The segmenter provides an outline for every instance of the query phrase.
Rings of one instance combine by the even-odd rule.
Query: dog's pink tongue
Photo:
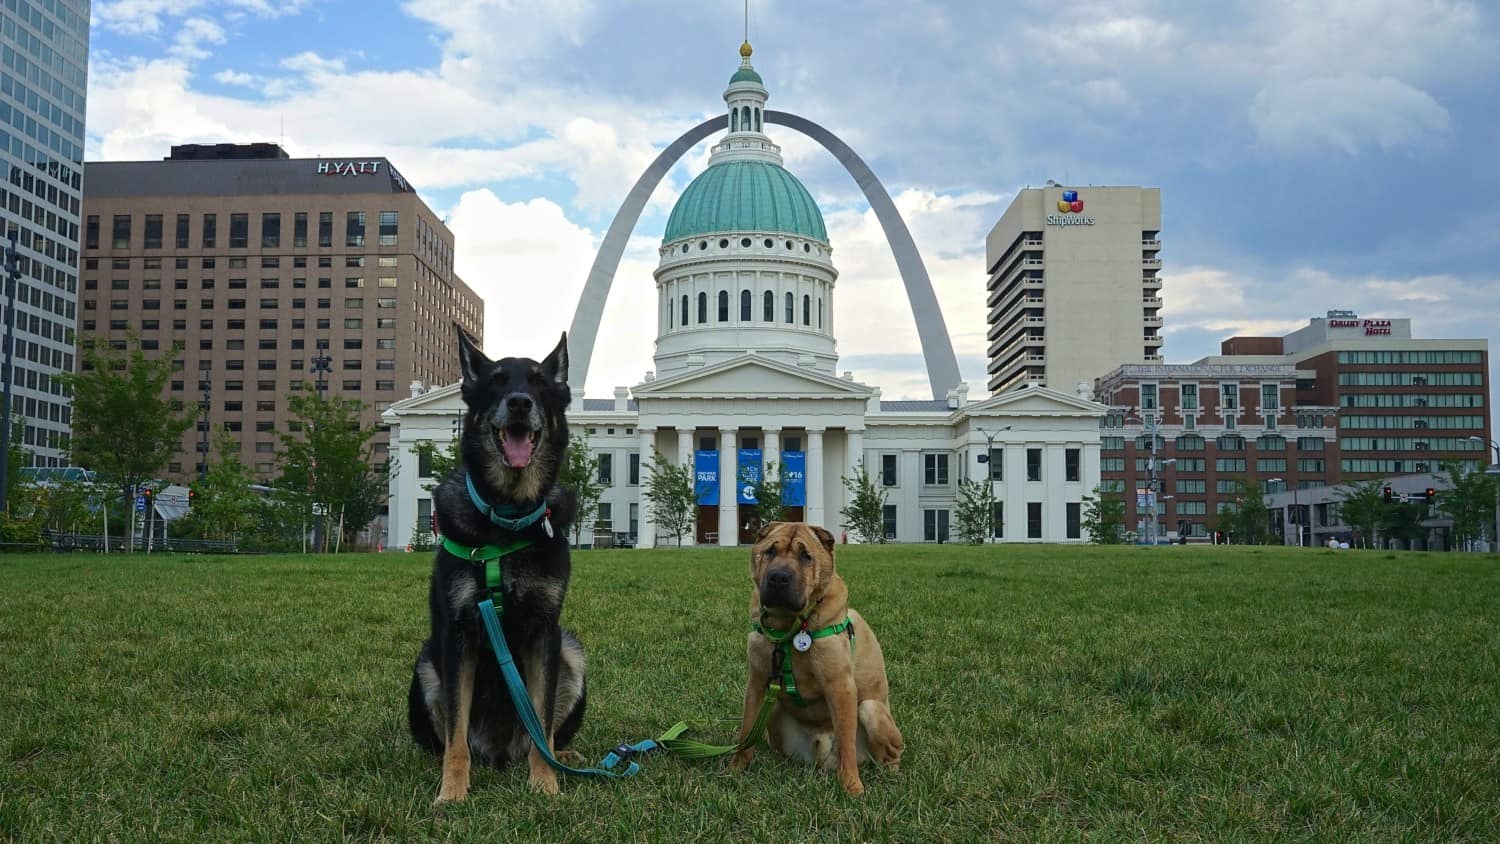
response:
[[[502,441],[502,446],[508,465],[514,468],[523,468],[528,465],[531,457],[531,444],[529,435],[525,433],[516,433],[508,430],[503,432]]]

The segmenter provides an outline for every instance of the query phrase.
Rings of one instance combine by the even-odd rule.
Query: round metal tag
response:
[[[794,648],[799,652],[807,652],[810,648],[812,644],[812,637],[804,630],[797,633],[794,637],[792,643]]]

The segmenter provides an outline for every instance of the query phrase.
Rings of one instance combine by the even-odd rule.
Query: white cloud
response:
[[[173,55],[189,61],[203,59],[210,55],[203,45],[225,43],[225,33],[223,28],[216,23],[206,18],[195,17],[185,20],[182,27],[176,35],[173,46],[169,52]]]
[[[1330,147],[1352,155],[1371,144],[1385,151],[1430,144],[1449,129],[1449,112],[1426,93],[1390,76],[1372,77],[1354,72],[1273,84],[1259,92],[1250,106],[1250,120],[1261,140],[1276,149],[1298,152]]]

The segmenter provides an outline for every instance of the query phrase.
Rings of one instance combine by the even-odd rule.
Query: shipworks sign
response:
[[[1057,204],[1058,214],[1049,214],[1046,218],[1046,224],[1050,226],[1072,226],[1083,225],[1092,226],[1095,222],[1094,217],[1083,215],[1084,203],[1079,197],[1076,190],[1065,190]]]

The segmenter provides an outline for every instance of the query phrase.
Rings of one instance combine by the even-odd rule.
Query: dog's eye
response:
[[[805,548],[799,553],[799,560],[804,564],[808,564],[812,562],[811,556]]]

